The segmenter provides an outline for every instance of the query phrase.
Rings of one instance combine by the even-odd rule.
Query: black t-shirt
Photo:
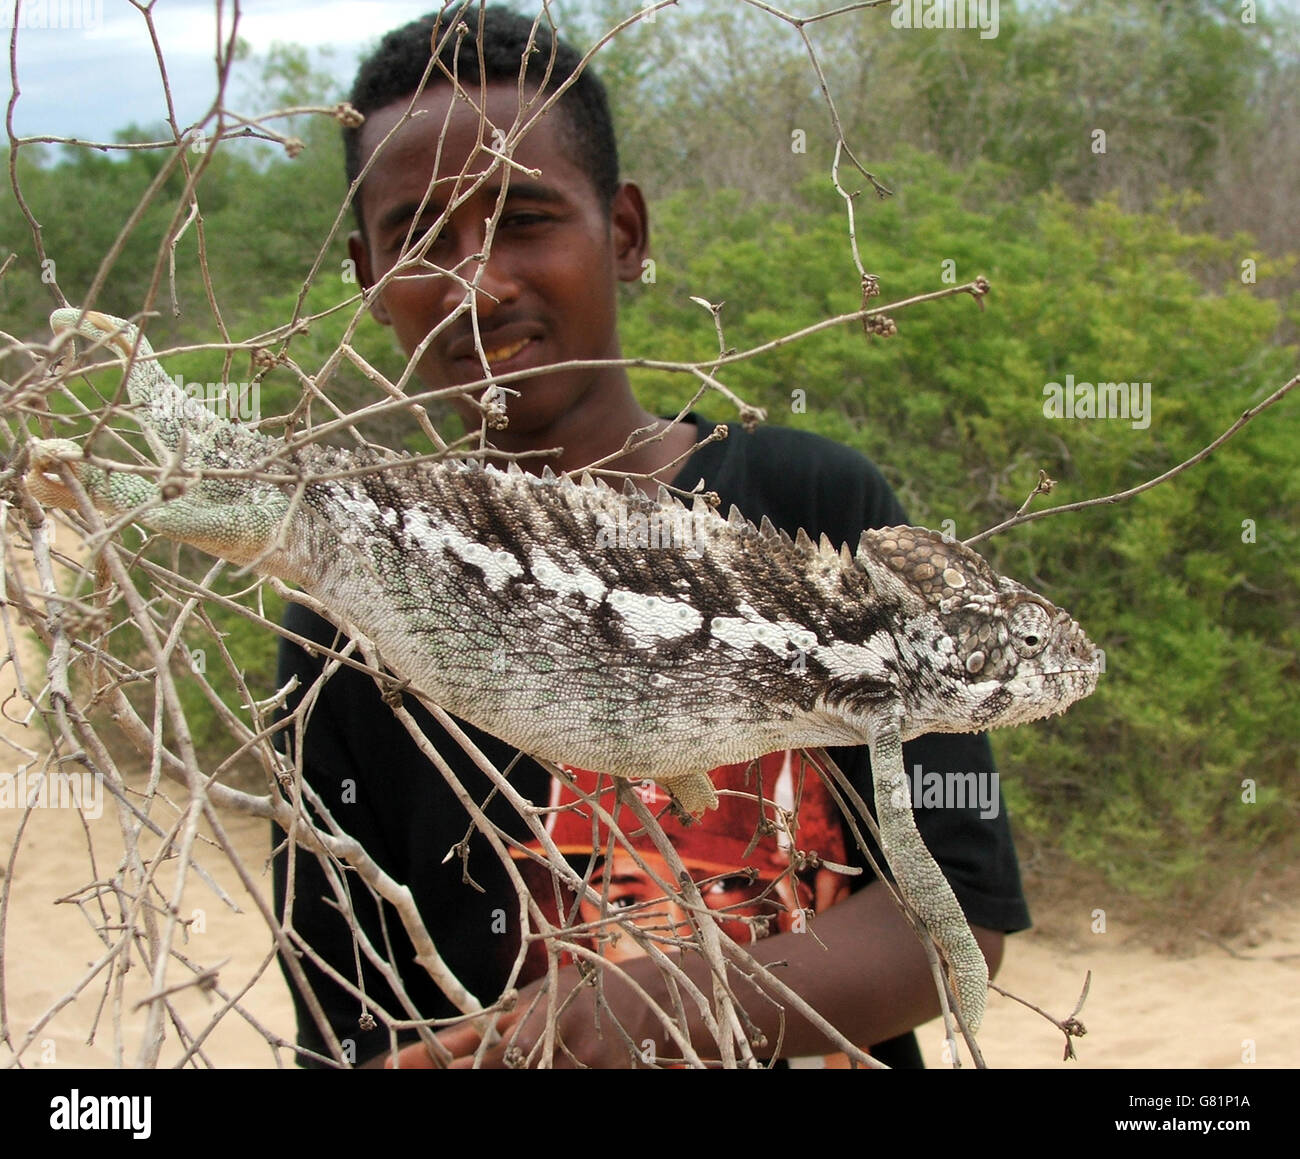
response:
[[[500,993],[516,956],[518,936],[514,887],[442,779],[383,701],[371,676],[342,666],[320,689],[302,740],[305,776],[335,820],[392,878],[408,886],[445,963],[470,991],[487,1002]],[[814,435],[766,426],[751,434],[732,424],[728,439],[697,449],[674,482],[688,491],[699,482],[721,496],[724,514],[733,502],[755,524],[764,516],[793,536],[799,528],[854,547],[863,528],[907,523],[902,508],[875,466],[858,453]],[[980,807],[917,808],[917,825],[973,924],[1008,932],[1028,928],[1029,918],[1001,794],[994,817],[982,817]],[[300,851],[295,860],[294,931],[341,974],[360,986],[387,1010],[400,1016],[407,1010],[358,948],[314,854]],[[419,965],[398,917],[385,905],[381,912],[366,886],[350,873],[345,878],[360,926],[383,956],[398,964],[410,1006],[425,1018],[458,1013]],[[984,735],[929,734],[903,746],[908,772],[993,774],[992,752]],[[304,955],[300,964],[339,1039],[353,1044],[357,1062],[389,1050],[387,1029],[360,1030],[361,1004]],[[514,810],[414,699],[403,702],[477,802],[488,800],[487,815],[522,841],[529,835]],[[300,682],[291,709],[320,673],[325,660],[284,639],[279,658],[279,686],[296,676]],[[338,648],[342,638],[333,626],[297,604],[288,607],[284,627],[325,647]],[[525,757],[510,774],[512,784],[534,801],[546,802],[551,777]],[[865,747],[832,751],[865,800],[871,801],[869,757]],[[875,1046],[873,1054],[892,1066],[922,1065],[914,1034]],[[290,977],[302,1047],[328,1054],[309,1008]],[[466,724],[465,730],[499,769],[518,757],[516,749]],[[283,911],[289,858],[282,847],[273,862],[277,911]],[[446,854],[470,837],[468,861]],[[702,439],[714,425],[691,415]],[[849,840],[849,862],[866,863]],[[869,869],[857,883],[873,880]]]

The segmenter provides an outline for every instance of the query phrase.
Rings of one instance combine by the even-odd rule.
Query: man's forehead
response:
[[[363,167],[382,144],[382,148],[363,178],[363,188],[373,197],[378,192],[387,218],[394,200],[429,195],[426,207],[439,208],[456,195],[456,186],[481,174],[494,165],[494,133],[509,133],[520,111],[520,97],[515,85],[487,85],[486,94],[474,87],[472,103],[456,96],[448,84],[422,93],[413,107],[408,96],[370,114],[361,136]],[[540,180],[517,170],[511,175],[510,192],[516,198],[525,187],[539,200],[558,196],[552,182],[575,164],[563,126],[563,113],[553,111],[535,120],[512,150],[516,161],[540,172]],[[502,183],[494,176],[482,192],[489,197]],[[525,120],[534,118],[537,106],[524,112]],[[404,122],[408,109],[417,114]]]
[[[408,163],[417,155],[430,164],[441,141],[444,154],[452,147],[463,154],[473,148],[491,147],[499,134],[508,133],[520,115],[520,95],[516,86],[494,83],[482,89],[475,85],[458,94],[449,84],[439,84],[421,93],[412,105],[410,94],[370,113],[360,132],[362,159],[367,162],[382,143],[379,165],[389,158]],[[546,114],[532,123],[519,145],[544,135],[557,118]],[[542,100],[525,93],[525,99],[533,105],[523,111],[525,120],[533,119]]]

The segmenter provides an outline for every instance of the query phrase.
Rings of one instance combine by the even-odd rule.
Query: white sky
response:
[[[23,0],[18,33],[18,81],[21,94],[15,110],[15,129],[20,135],[49,134],[110,141],[114,132],[131,123],[155,124],[165,119],[161,83],[143,17],[125,0]],[[244,0],[238,32],[260,56],[276,41],[333,48],[331,67],[347,90],[362,52],[387,31],[436,7],[437,0],[333,0],[310,4],[297,0]],[[154,16],[181,125],[200,119],[215,95],[216,4],[211,0],[156,0]],[[0,29],[7,47],[13,22],[13,0],[0,0]],[[37,27],[45,17],[74,27]],[[234,5],[226,3],[227,20]]]

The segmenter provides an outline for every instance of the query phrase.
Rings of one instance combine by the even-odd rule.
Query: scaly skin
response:
[[[46,505],[73,505],[60,468],[70,467],[97,507],[224,558],[299,584],[339,618],[375,640],[387,665],[444,708],[538,757],[666,785],[686,812],[698,816],[718,802],[706,770],[787,748],[869,744],[883,849],[902,892],[929,928],[946,959],[962,1013],[973,1031],[982,1017],[988,971],[959,904],[916,830],[902,759],[901,742],[931,731],[965,732],[1018,724],[1058,713],[1096,688],[1100,656],[1071,617],[1012,580],[998,576],[978,554],[921,527],[864,531],[855,551],[749,524],[734,508],[726,520],[699,500],[689,510],[662,490],[654,502],[632,487],[621,494],[600,483],[454,462],[413,464],[316,447],[287,454],[277,442],[188,404],[141,337],[126,387],[157,458],[194,472],[182,496],[164,500],[150,478],[93,468],[67,439],[33,442],[27,486]],[[74,329],[126,359],[137,342],[136,328],[111,316],[60,309],[50,319],[55,330]],[[201,477],[211,468],[256,469],[295,476],[295,484]],[[374,470],[330,479],[360,465]]]

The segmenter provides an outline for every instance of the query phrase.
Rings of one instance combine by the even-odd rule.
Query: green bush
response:
[[[966,296],[899,311],[899,335],[883,341],[849,323],[719,373],[745,399],[768,407],[771,421],[816,431],[863,450],[881,466],[917,522],[940,528],[950,518],[962,538],[1014,514],[1043,468],[1058,486],[1035,507],[1111,494],[1153,477],[1192,455],[1295,372],[1295,350],[1275,343],[1285,307],[1265,296],[1268,278],[1292,263],[1262,264],[1260,286],[1241,285],[1238,262],[1254,253],[1249,238],[1218,239],[1178,228],[1187,203],[1172,199],[1162,215],[1131,215],[1106,202],[1078,207],[1049,192],[1010,203],[993,200],[1000,173],[989,165],[954,174],[923,154],[907,154],[894,166],[895,202],[858,207],[858,238],[867,268],[882,279],[882,303],[943,287],[941,262],[951,259],[961,282],[985,273],[993,285],[982,314]],[[1151,897],[1215,887],[1253,868],[1259,849],[1294,855],[1300,699],[1295,696],[1300,595],[1300,480],[1293,466],[1300,426],[1297,399],[1287,398],[1204,461],[1168,483],[1128,501],[1032,522],[979,545],[994,563],[1071,611],[1108,654],[1098,693],[1063,717],[994,737],[1021,826],[1128,889]],[[658,207],[656,283],[638,289],[626,306],[625,349],[630,356],[708,360],[718,351],[712,319],[690,296],[722,302],[727,345],[745,349],[860,304],[838,196],[808,189],[802,210],[746,205],[735,194],[675,199]],[[1045,418],[1043,387],[1068,375],[1079,381],[1151,382],[1151,424]],[[646,398],[663,414],[675,409],[691,387],[679,376],[647,371],[638,376]],[[728,404],[714,395],[699,408],[713,418],[735,418]],[[791,406],[795,388],[806,392],[806,414]]]

